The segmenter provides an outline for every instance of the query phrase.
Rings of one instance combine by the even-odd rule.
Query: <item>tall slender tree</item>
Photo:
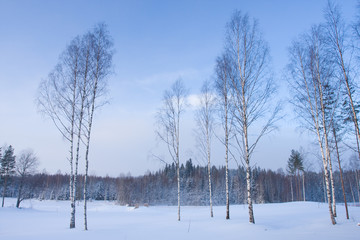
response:
[[[75,216],[79,162],[82,148],[81,143],[85,143],[85,172],[84,197],[86,200],[86,192],[88,169],[88,162],[90,138],[94,112],[96,108],[103,104],[97,100],[106,93],[106,86],[105,77],[110,73],[111,61],[113,52],[112,47],[112,43],[104,24],[98,24],[94,29],[81,36],[75,38],[61,55],[58,64],[48,77],[40,83],[37,99],[39,110],[51,119],[64,138],[70,143],[70,155],[69,159],[70,167],[70,193],[71,209],[70,228],[75,228]],[[87,229],[86,201],[85,199],[84,206],[85,229]]]
[[[229,159],[229,141],[231,129],[231,115],[230,86],[230,76],[232,76],[231,72],[230,63],[228,58],[224,52],[216,61],[215,74],[215,89],[217,93],[217,103],[222,126],[224,131],[224,136],[219,138],[221,143],[225,146],[225,178],[226,200],[226,219],[230,219],[230,207],[229,184],[229,169],[228,165]]]
[[[231,78],[231,100],[234,107],[232,113],[234,120],[235,138],[246,169],[247,200],[249,213],[249,223],[255,223],[252,200],[251,163],[251,157],[259,141],[263,136],[276,128],[275,123],[279,116],[280,105],[273,106],[270,100],[274,95],[276,89],[271,74],[269,66],[270,60],[268,45],[263,38],[256,20],[251,20],[247,14],[243,14],[239,11],[235,11],[231,19],[226,28],[226,53],[229,58],[233,76]],[[265,124],[256,128],[261,130],[255,134],[255,128],[251,129],[257,122],[258,125],[260,121],[264,120]],[[254,139],[249,136],[251,135],[256,137]]]
[[[160,109],[156,116],[158,128],[157,127],[156,133],[160,140],[166,144],[167,148],[172,160],[176,166],[177,177],[177,181],[178,209],[178,221],[180,221],[180,121],[181,117],[185,110],[187,104],[186,100],[188,93],[188,91],[185,87],[182,80],[178,78],[171,87],[171,89],[164,92],[163,101],[163,105]]]
[[[37,102],[39,111],[44,115],[50,118],[65,140],[69,141],[69,157],[68,159],[70,167],[69,183],[69,187],[71,207],[70,228],[75,228],[75,196],[76,187],[74,186],[77,170],[74,172],[74,157],[75,155],[74,148],[76,137],[76,121],[78,116],[77,111],[77,106],[79,98],[78,85],[79,84],[80,72],[81,42],[80,37],[75,37],[60,56],[59,62],[54,69],[49,75],[47,79],[42,80],[38,89]]]
[[[198,148],[202,154],[203,158],[207,160],[208,175],[209,195],[210,212],[210,216],[213,217],[212,191],[211,172],[211,145],[212,139],[214,132],[213,128],[214,126],[215,99],[215,97],[212,91],[209,81],[204,81],[199,98],[200,105],[196,112],[195,118],[197,125],[197,129],[196,131]]]
[[[347,98],[347,106],[351,112],[351,119],[354,125],[355,134],[357,142],[360,141],[360,130],[358,120],[358,112],[356,106],[356,102],[354,90],[354,78],[351,74],[352,62],[352,58],[351,45],[353,44],[351,41],[349,32],[347,27],[342,17],[341,12],[339,6],[335,5],[332,1],[329,1],[325,10],[325,14],[327,34],[327,39],[329,50],[333,53],[331,57],[332,57],[336,67],[338,77],[342,82],[345,86]],[[360,160],[360,148],[357,144],[357,152]],[[358,29],[355,24],[355,33],[358,33]]]
[[[85,164],[84,187],[84,229],[87,230],[87,186],[89,163],[89,153],[91,134],[94,114],[96,109],[105,103],[105,95],[107,91],[107,78],[111,72],[112,61],[113,53],[114,53],[112,40],[105,24],[102,23],[95,26],[95,27],[87,36],[91,44],[90,55],[92,66],[90,70],[90,77],[87,91],[85,108],[86,108],[87,117],[84,125],[85,131],[85,146],[86,150],[85,155]]]
[[[316,134],[322,158],[326,186],[327,198],[329,205],[330,218],[332,223],[336,224],[334,213],[331,203],[331,189],[329,177],[329,163],[330,159],[329,138],[329,122],[326,116],[324,89],[325,85],[330,84],[333,79],[333,62],[328,54],[323,26],[313,26],[310,32],[299,37],[298,41],[294,41],[290,50],[290,63],[288,67],[290,75],[289,81],[292,91],[293,98],[292,103],[297,114],[301,125]]]

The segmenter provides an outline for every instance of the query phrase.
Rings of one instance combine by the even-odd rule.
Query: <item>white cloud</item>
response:
[[[187,98],[187,102],[189,105],[189,107],[194,108],[196,108],[200,106],[201,105],[200,102],[200,95],[198,94],[190,94]]]

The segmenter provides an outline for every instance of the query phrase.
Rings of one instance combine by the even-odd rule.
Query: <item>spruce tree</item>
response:
[[[7,182],[9,177],[13,175],[15,172],[15,161],[14,150],[12,146],[10,145],[5,151],[4,155],[1,159],[1,163],[0,174],[4,181],[3,184],[3,192],[2,207],[4,207],[4,201],[5,197],[6,189]]]

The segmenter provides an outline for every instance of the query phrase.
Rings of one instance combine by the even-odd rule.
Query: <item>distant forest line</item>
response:
[[[130,176],[108,177],[90,176],[88,180],[88,200],[102,200],[117,201],[123,205],[141,205],[145,204],[152,205],[177,205],[177,179],[175,164],[171,164],[155,172],[136,177]],[[281,170],[267,170],[257,167],[252,170],[253,199],[255,203],[277,203],[293,201],[303,201],[305,191],[305,201],[311,201],[326,202],[326,192],[324,178],[324,174],[305,170],[304,175],[290,175]],[[26,177],[23,193],[24,198],[33,198],[43,200],[69,200],[69,175],[59,173],[55,174],[39,173]],[[180,167],[181,183],[181,205],[209,205],[208,175],[207,168],[194,164],[189,160]],[[237,169],[229,169],[230,204],[246,204],[246,172],[244,166]],[[213,166],[211,170],[213,201],[214,205],[226,205],[225,182],[225,167],[217,167]],[[360,204],[360,192],[358,183],[360,174],[359,170],[345,170],[343,173],[346,196],[349,202],[355,202]],[[5,195],[7,197],[17,197],[20,179],[17,175],[10,179]],[[344,202],[343,198],[339,171],[334,172],[336,202]],[[78,175],[77,200],[83,200],[83,175]],[[293,198],[291,191],[291,181],[293,185]]]

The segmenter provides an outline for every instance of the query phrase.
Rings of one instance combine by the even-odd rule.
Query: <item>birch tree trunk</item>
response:
[[[208,173],[209,189],[209,196],[210,212],[210,216],[213,217],[213,213],[212,198],[212,192],[211,175],[211,169],[210,152],[210,141],[208,137],[207,141],[208,151]]]
[[[336,207],[335,190],[331,159],[330,152],[330,148],[328,138],[328,130],[330,126],[326,121],[327,117],[325,115],[325,109],[326,107],[324,102],[323,85],[322,80],[320,80],[324,77],[320,76],[320,65],[317,60],[315,59],[320,58],[320,54],[316,51],[317,52],[315,58],[314,56],[316,63],[317,86],[319,94],[320,104],[320,109],[322,117],[322,122],[323,136],[325,143],[326,159],[325,159],[329,168],[330,176],[331,188],[332,198],[333,210],[332,212],[334,217],[336,217]],[[333,120],[334,119],[330,119],[330,124]]]
[[[230,219],[230,211],[229,207],[230,203],[229,196],[229,176],[228,171],[229,173],[228,162],[228,151],[229,153],[228,144],[228,137],[227,130],[226,130],[225,139],[225,174],[226,180],[225,178],[226,190],[226,219]],[[227,121],[226,123],[226,129],[227,129]]]
[[[75,210],[77,191],[78,170],[80,155],[80,143],[82,138],[82,134],[84,115],[86,100],[88,96],[88,92],[87,91],[89,74],[90,62],[90,49],[91,41],[86,34],[82,40],[83,41],[82,52],[84,59],[85,66],[81,69],[82,78],[82,82],[79,82],[80,104],[79,108],[77,109],[78,113],[78,126],[76,149],[75,167],[74,172],[73,189],[73,193],[72,206],[73,206],[71,214],[73,227],[75,227],[75,218],[76,210]]]
[[[228,167],[229,149],[229,99],[228,98],[230,85],[229,87],[230,68],[229,64],[230,64],[227,54],[222,54],[221,57],[218,57],[216,63],[216,75],[217,77],[215,81],[215,88],[219,97],[218,100],[218,104],[220,108],[220,116],[224,130],[224,139],[219,140],[225,145],[225,179],[226,201],[226,219],[230,219],[230,211],[229,207],[230,203],[229,196],[229,169]]]
[[[88,129],[86,146],[85,159],[85,166],[84,185],[83,195],[84,199],[84,230],[88,230],[87,217],[87,187],[89,163],[88,156],[89,154],[90,138],[92,126],[92,122],[94,109],[94,102],[93,100],[92,108],[90,116],[89,124]],[[95,90],[94,90],[95,92],[97,91]]]
[[[249,155],[248,133],[247,114],[246,103],[245,94],[245,90],[243,86],[242,91],[242,96],[243,94],[242,102],[243,110],[242,108],[243,120],[243,129],[245,148],[245,155],[246,173],[247,193],[247,200],[249,215],[249,222],[251,223],[255,223],[255,219],[254,218],[252,201],[251,188],[251,169]],[[244,87],[245,83],[245,82],[241,83]]]
[[[180,210],[181,201],[180,203],[180,182],[181,178],[180,173],[180,161],[179,150],[180,141],[179,136],[180,128],[179,123],[180,125],[180,105],[179,107],[180,101],[176,101],[177,107],[177,112],[176,119],[177,125],[175,125],[175,131],[176,149],[176,153],[175,151],[176,157],[177,175],[178,194],[178,221],[182,220],[181,219]]]
[[[334,217],[338,216],[337,215],[336,210],[336,206],[335,189],[335,185],[334,180],[332,167],[332,163],[330,155],[330,153],[328,157],[329,165],[330,176],[332,191],[332,199],[333,209]]]
[[[320,147],[322,158],[324,171],[324,175],[326,187],[327,202],[328,202],[329,209],[331,221],[334,226],[336,224],[335,217],[333,213],[333,211],[331,199],[331,194],[329,176],[328,167],[328,163],[326,160],[324,152],[319,129],[317,127],[318,137],[318,142]]]
[[[180,221],[181,220],[180,209],[180,170],[179,163],[178,161],[176,165],[177,169],[177,190],[178,206],[178,219],[176,220]]]

